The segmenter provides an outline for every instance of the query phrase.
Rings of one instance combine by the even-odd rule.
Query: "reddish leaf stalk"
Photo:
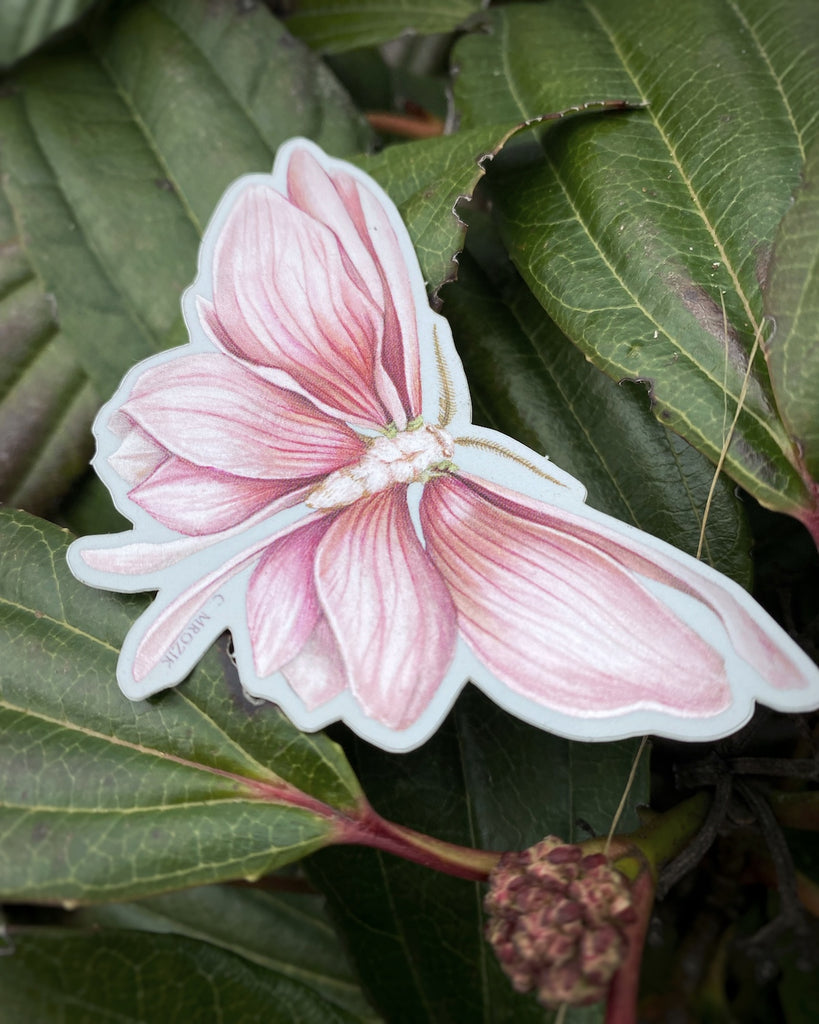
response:
[[[654,878],[650,867],[644,862],[642,869],[632,884],[633,907],[637,912],[637,918],[627,929],[629,943],[626,959],[613,978],[607,1000],[605,1024],[637,1024],[637,1005],[643,948],[653,906],[654,894]]]
[[[418,114],[372,111],[365,114],[366,118],[373,129],[379,132],[414,139],[430,138],[442,135],[444,130],[444,122],[430,114]]]
[[[483,851],[446,842],[388,821],[376,813],[363,797],[357,809],[344,812],[312,797],[284,782],[270,783],[246,780],[259,798],[266,801],[303,809],[328,820],[334,827],[332,842],[338,844],[363,845],[382,850],[442,872],[467,879],[485,881],[501,853]]]
[[[628,928],[629,945],[626,960],[613,978],[607,1001],[605,1024],[634,1024],[637,1020],[637,1009],[642,952],[654,902],[657,870],[659,866],[672,860],[686,847],[701,826],[706,817],[710,800],[706,794],[700,793],[654,819],[628,837],[619,837],[612,843],[611,852],[616,859],[614,865],[632,880],[632,892],[637,918]]]
[[[358,819],[348,820],[338,842],[368,846],[388,852],[438,871],[466,879],[485,881],[501,854],[497,852],[483,851],[446,842],[385,820],[367,805]]]

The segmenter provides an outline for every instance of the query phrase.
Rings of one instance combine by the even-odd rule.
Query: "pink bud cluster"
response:
[[[628,882],[603,853],[585,854],[583,849],[550,835],[526,851],[505,853],[492,872],[485,907],[488,915],[487,938],[517,992],[536,991],[538,1001],[549,1010],[564,1004],[587,1005],[604,999],[611,979],[624,960],[627,949],[626,926],[637,919]]]

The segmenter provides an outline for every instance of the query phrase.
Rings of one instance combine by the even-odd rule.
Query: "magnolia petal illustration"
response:
[[[319,598],[342,654],[352,691],[365,713],[394,729],[406,729],[423,712],[444,678],[453,655],[457,633],[452,600],[441,577],[420,544],[409,515],[404,489],[397,487],[356,502],[336,518],[319,546],[315,573]]]
[[[348,681],[338,643],[325,617],[321,615],[317,620],[313,630],[302,646],[298,654],[282,668],[282,673],[291,689],[296,693],[308,711],[314,711],[341,694],[347,689]]]
[[[567,534],[592,545],[611,556],[625,568],[694,598],[719,618],[736,651],[772,689],[784,691],[815,690],[819,679],[818,668],[791,639],[744,590],[712,569],[656,539],[599,514],[593,517],[584,507],[576,513],[551,509],[546,505],[509,490],[496,483],[461,475],[472,488],[497,506],[510,508],[515,515],[536,521],[545,516]]]
[[[138,700],[181,681],[219,632],[231,630],[240,678],[247,693],[277,702],[301,729],[314,730],[340,719],[385,750],[407,751],[428,739],[470,678],[506,709],[531,723],[582,740],[605,740],[649,732],[689,739],[716,739],[748,721],[755,699],[788,711],[819,707],[819,669],[741,588],[673,547],[586,507],[582,484],[521,444],[471,423],[468,387],[445,320],[430,310],[417,260],[397,210],[377,184],[361,171],[296,138],[280,148],[272,175],[248,175],[229,188],[205,233],[196,279],[182,300],[191,342],[133,368],[96,420],[96,469],[134,529],[116,537],[82,538],[68,556],[74,574],[92,585],[121,591],[158,590],[157,599],[130,630],[120,657],[117,680],[127,696]]]
[[[645,708],[669,711],[685,716],[718,714],[730,703],[730,693],[721,657],[611,556],[542,515],[524,518],[488,498],[459,477],[440,477],[426,486],[421,505],[421,521],[430,557],[443,576],[458,610],[459,629],[483,662],[509,687],[538,702],[571,713],[603,715]]]
[[[313,574],[316,549],[333,520],[325,518],[312,521],[303,527],[294,529],[271,543],[253,573],[247,589],[247,616],[255,666],[259,677],[273,675],[296,657],[310,637],[322,613]]]
[[[82,579],[84,565],[101,576],[109,577],[106,588],[127,591],[151,589],[156,575],[190,557],[199,554],[224,541],[246,532],[252,527],[303,501],[314,485],[310,484],[289,491],[281,498],[263,507],[246,519],[242,519],[223,530],[202,535],[186,535],[173,540],[141,541],[90,546],[88,539],[75,543],[69,560],[73,570]],[[108,540],[109,538],[90,538],[91,543]],[[128,494],[133,498],[133,490]]]
[[[198,579],[161,611],[151,617],[150,623],[138,643],[130,666],[126,665],[126,671],[118,674],[120,685],[126,694],[134,699],[140,699],[150,695],[170,683],[156,685],[146,682],[147,678],[157,667],[176,641],[205,605],[230,579],[260,557],[260,553],[270,541],[262,541],[235,556],[217,569]]]
[[[383,316],[383,339],[378,355],[384,365],[376,374],[378,392],[398,429],[404,429],[407,420],[421,412],[421,401],[418,344],[410,269],[403,257],[397,234],[407,234],[402,222],[391,219],[382,201],[348,174],[336,172],[329,175],[307,149],[295,150],[289,163],[287,180],[288,196],[295,205],[332,230],[350,264],[350,272],[358,275],[364,287],[380,308]],[[402,239],[405,249],[409,240]]]
[[[122,439],[118,448],[109,458],[109,463],[119,477],[132,486],[139,484],[149,476],[167,457],[167,450],[157,443],[128,417],[121,412],[116,412],[111,418],[109,429]]]
[[[270,385],[235,361],[218,354],[186,356],[144,372],[122,410],[157,444],[189,463],[235,476],[259,480],[291,480],[323,475],[356,460],[363,454],[364,444],[350,428],[320,412],[303,397]]]
[[[273,188],[255,185],[245,190],[232,210],[217,245],[214,260],[214,302],[208,325],[227,351],[256,364],[280,369],[300,381],[306,392],[338,411],[338,417],[375,428],[387,425],[391,419],[378,395],[375,380],[384,327],[382,311],[361,285],[330,229],[301,211]]]
[[[168,458],[144,481],[130,491],[131,499],[163,525],[182,534],[200,535],[223,531],[237,522],[243,521],[288,495],[295,488],[292,481],[244,478],[200,467],[176,458]]]

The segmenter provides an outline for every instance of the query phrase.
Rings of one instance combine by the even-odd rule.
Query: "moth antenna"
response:
[[[455,444],[488,450],[510,458],[542,478],[561,487],[567,487],[563,482],[539,469],[535,464],[511,451],[499,443],[477,438],[464,437],[455,439]]]
[[[439,343],[436,326],[433,325],[433,335],[436,363],[438,371],[441,389],[439,400],[439,425],[444,428],[451,422],[455,415],[457,410],[454,387],[444,358]]]

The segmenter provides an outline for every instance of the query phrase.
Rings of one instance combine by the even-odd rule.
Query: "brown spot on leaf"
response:
[[[679,296],[682,304],[706,332],[716,339],[725,352],[728,363],[743,374],[747,366],[747,354],[734,327],[720,303],[716,301],[706,288],[675,270],[666,274],[665,280],[668,287]]]
[[[771,261],[773,254],[773,248],[771,244],[767,242],[761,242],[754,248],[755,264],[755,275],[762,291],[766,291],[771,265]]]

